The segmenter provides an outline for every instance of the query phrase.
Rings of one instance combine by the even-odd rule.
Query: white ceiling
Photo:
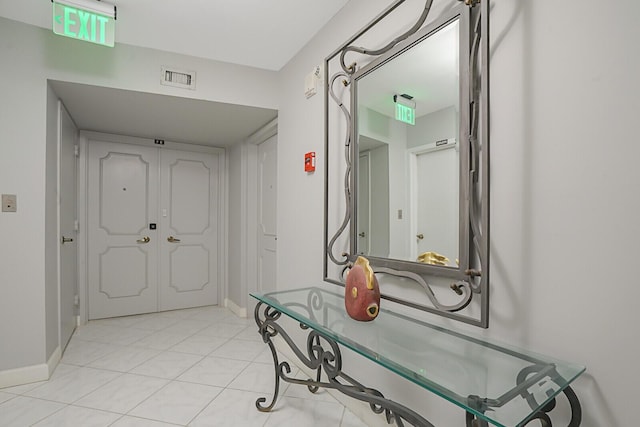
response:
[[[271,70],[280,70],[349,0],[104,0],[117,6],[116,42],[238,64]],[[0,0],[0,16],[48,29],[52,28],[52,6],[50,0]]]
[[[269,70],[280,70],[349,0],[111,0],[106,2],[117,5],[116,44],[120,43],[172,52]],[[277,111],[273,110],[106,88],[63,82],[51,82],[55,92],[62,100],[79,128],[83,129],[215,146],[226,146],[244,139],[277,116]],[[0,16],[51,30],[52,8],[50,0],[0,0]],[[100,103],[90,102],[97,96],[106,101]]]
[[[420,117],[451,106],[459,110],[459,22],[454,21],[390,61],[385,63],[374,71],[363,76],[358,82],[358,91],[359,105],[372,109],[391,118],[395,115],[394,95],[408,94],[412,96],[416,106],[415,117]]]
[[[277,116],[277,110],[206,101],[170,96],[57,81],[50,81],[51,87],[62,100],[74,121],[80,129],[170,141],[222,147],[231,145],[245,139]],[[91,102],[96,100],[100,98],[100,102]]]

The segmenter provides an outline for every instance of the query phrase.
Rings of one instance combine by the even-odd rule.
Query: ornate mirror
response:
[[[430,16],[432,1],[427,1],[421,15],[412,28],[385,44],[377,33],[394,33],[384,28],[384,20],[404,1],[397,1],[325,60],[326,101],[325,256],[325,280],[341,285],[352,263],[361,255],[368,259],[379,280],[383,299],[484,327],[488,327],[488,63],[488,11],[486,3],[454,1],[436,17]],[[359,47],[366,42],[384,46],[377,49]]]

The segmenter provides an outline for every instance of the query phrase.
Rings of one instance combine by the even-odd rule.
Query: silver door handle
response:
[[[150,242],[150,238],[147,236],[146,236],[141,239],[138,239],[136,242],[140,244],[145,244]]]
[[[181,241],[180,239],[177,239],[172,236],[169,236],[167,239],[167,241],[173,243],[177,243]]]
[[[69,238],[62,236],[61,241],[62,244],[67,243],[73,242],[73,238]]]

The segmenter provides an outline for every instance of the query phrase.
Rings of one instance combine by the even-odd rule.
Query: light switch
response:
[[[3,194],[2,197],[2,212],[17,212],[17,195],[11,194]]]

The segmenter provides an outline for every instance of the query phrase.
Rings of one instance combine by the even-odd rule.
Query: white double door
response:
[[[87,198],[88,232],[87,257],[89,319],[94,319],[217,304],[218,296],[218,243],[219,160],[217,154],[182,151],[152,147],[91,140],[88,145]]]

